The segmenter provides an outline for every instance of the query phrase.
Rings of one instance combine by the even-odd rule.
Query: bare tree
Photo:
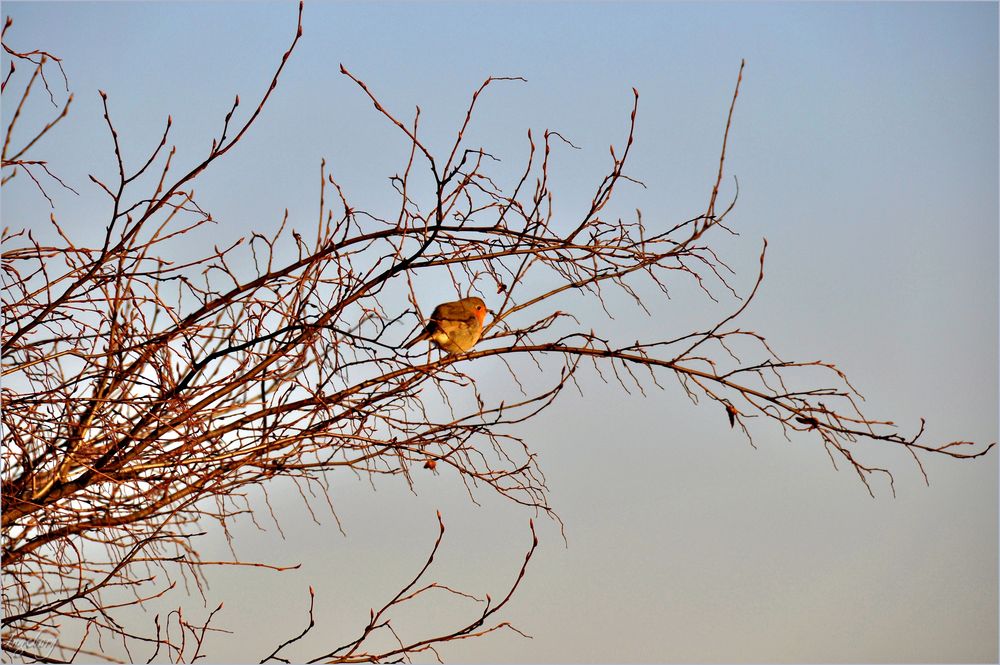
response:
[[[751,418],[778,423],[787,435],[811,439],[874,493],[880,476],[892,491],[893,472],[863,461],[855,445],[863,439],[901,450],[923,473],[922,454],[975,459],[993,448],[960,441],[936,445],[896,432],[891,422],[865,416],[847,377],[831,363],[785,360],[758,334],[736,324],[762,283],[766,241],[760,253],[760,271],[738,306],[710,327],[675,337],[621,342],[555,306],[566,293],[583,294],[602,304],[617,292],[648,313],[651,303],[637,291],[643,279],[664,297],[678,280],[693,280],[709,298],[717,287],[738,295],[732,271],[712,248],[736,202],[721,203],[726,147],[744,66],[732,95],[718,165],[705,210],[676,224],[617,219],[605,211],[627,173],[639,95],[632,100],[629,130],[595,189],[589,209],[566,233],[554,220],[549,168],[551,151],[570,143],[555,131],[527,136],[525,161],[517,181],[504,186],[490,173],[495,156],[465,139],[481,95],[504,77],[490,77],[474,92],[450,150],[437,155],[420,138],[420,116],[400,118],[358,76],[340,68],[409,144],[408,160],[391,179],[399,198],[391,214],[359,208],[321,164],[318,215],[313,229],[291,230],[287,214],[274,236],[253,233],[186,262],[170,258],[170,240],[201,235],[213,220],[192,195],[195,181],[241,143],[267,103],[302,35],[302,5],[295,35],[260,100],[245,113],[237,96],[205,158],[185,173],[174,169],[169,116],[157,144],[141,164],[126,164],[107,94],[101,93],[115,164],[112,178],[89,177],[108,197],[108,216],[100,244],[81,244],[53,211],[50,221],[62,242],[43,246],[29,230],[3,230],[3,637],[9,651],[44,662],[103,654],[108,639],[132,658],[195,660],[218,609],[195,622],[174,611],[138,634],[124,624],[120,614],[162,596],[180,577],[204,583],[202,559],[193,539],[214,521],[226,528],[239,515],[255,516],[247,491],[283,477],[295,483],[309,506],[328,502],[328,480],[334,472],[398,476],[409,482],[412,468],[452,467],[471,491],[480,486],[556,520],[531,444],[518,436],[518,424],[540,415],[583,372],[592,371],[643,392],[673,376],[693,401],[706,400],[752,443]],[[297,660],[355,662],[396,659],[509,626],[497,616],[520,583],[537,542],[532,524],[528,553],[498,603],[487,597],[466,624],[388,649],[376,647],[372,636],[393,634],[392,610],[432,592],[468,597],[465,593],[426,579],[445,532],[439,515],[438,536],[420,573],[372,615],[355,640]],[[457,296],[477,294],[492,302],[493,314],[477,349],[453,356],[401,348],[422,319],[413,278],[432,271],[449,274]],[[55,101],[50,69],[61,62],[48,52],[17,52],[7,45],[8,18],[2,44],[10,62],[2,94],[23,66],[30,73],[7,125],[3,153],[3,183],[23,172],[51,204],[48,187],[69,187],[29,152],[68,114],[71,94],[49,120],[24,117],[25,100],[43,89]],[[476,383],[469,368],[484,362],[504,363],[520,392]],[[314,624],[311,592],[307,625],[263,659],[284,661]],[[23,646],[40,635],[57,643],[50,657]],[[60,642],[58,626],[79,624],[82,641]],[[14,129],[35,122],[25,142],[14,145]],[[528,383],[524,358],[543,370]],[[83,546],[103,548],[103,560],[83,555]],[[229,565],[268,566],[234,557]]]

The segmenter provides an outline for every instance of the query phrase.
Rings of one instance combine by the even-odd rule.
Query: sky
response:
[[[581,148],[553,153],[553,182],[560,224],[579,216],[608,164],[607,146],[624,138],[634,86],[641,96],[630,174],[647,184],[620,190],[618,202],[650,219],[679,221],[703,212],[714,179],[725,118],[741,59],[747,61],[727,152],[727,173],[739,177],[740,198],[729,220],[739,235],[717,245],[745,289],[751,287],[763,237],[769,242],[765,282],[744,320],[785,357],[834,360],[866,398],[865,409],[911,433],[925,416],[929,441],[998,440],[998,16],[996,3],[308,3],[303,37],[265,111],[246,140],[198,185],[200,203],[219,221],[210,242],[277,228],[284,210],[304,227],[315,219],[319,162],[323,157],[350,197],[372,209],[395,203],[387,179],[406,157],[406,144],[339,69],[341,62],[405,117],[419,104],[425,140],[440,151],[461,122],[471,93],[489,75],[523,76],[528,82],[492,86],[473,127],[474,136],[515,170],[525,155],[525,130],[556,129]],[[541,546],[504,618],[532,637],[500,633],[443,647],[445,660],[474,662],[996,662],[998,655],[998,455],[972,462],[925,457],[929,487],[905,452],[866,450],[896,471],[896,498],[882,486],[873,500],[850,470],[835,470],[818,441],[760,426],[752,449],[711,405],[693,406],[674,384],[644,397],[588,377],[582,395],[569,394],[523,428],[547,476],[551,503],[566,525],[536,519]],[[36,148],[81,196],[52,190],[60,219],[81,239],[98,233],[108,210],[86,174],[111,174],[116,169],[96,90],[105,89],[126,153],[133,162],[155,145],[169,112],[181,164],[194,164],[218,131],[235,94],[248,101],[261,95],[295,28],[295,5],[271,3],[5,3],[14,48],[43,48],[62,56],[75,99],[70,117]],[[415,495],[398,479],[334,478],[332,497],[345,533],[328,516],[315,525],[292,488],[276,486],[271,495],[286,535],[237,524],[237,552],[277,564],[303,563],[295,572],[212,570],[207,607],[227,601],[218,623],[234,633],[209,637],[213,663],[258,659],[304,627],[308,585],[315,587],[317,628],[302,655],[349,636],[421,566],[435,535],[437,509],[449,526],[438,562],[441,581],[479,595],[506,590],[530,541],[527,511],[484,493],[473,506],[457,476],[418,474]],[[676,298],[646,317],[623,311],[614,325],[662,334],[706,324],[725,310],[679,285]],[[45,232],[49,209],[22,177],[3,190],[2,225]],[[436,605],[400,618],[401,630],[415,636],[454,617]],[[199,544],[207,561],[229,555],[223,534],[211,525]],[[166,602],[205,613],[202,600],[177,591]],[[428,285],[427,302],[446,294],[443,285]]]

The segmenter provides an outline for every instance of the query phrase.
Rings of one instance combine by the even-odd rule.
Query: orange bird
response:
[[[424,340],[428,340],[449,354],[455,354],[469,351],[479,340],[482,333],[484,320],[488,310],[483,300],[478,297],[469,297],[457,301],[442,303],[435,308],[423,331],[416,337],[403,346],[408,349]]]

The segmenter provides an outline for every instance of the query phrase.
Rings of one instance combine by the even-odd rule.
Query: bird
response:
[[[424,340],[429,340],[450,355],[468,351],[478,342],[482,334],[484,320],[488,310],[484,301],[478,297],[469,297],[460,300],[439,304],[433,311],[429,320],[421,333],[403,346],[407,349]]]

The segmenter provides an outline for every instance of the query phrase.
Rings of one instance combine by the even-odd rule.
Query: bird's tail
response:
[[[403,345],[403,349],[408,349],[420,342],[430,338],[431,334],[429,330],[426,327],[421,333],[411,340]]]

